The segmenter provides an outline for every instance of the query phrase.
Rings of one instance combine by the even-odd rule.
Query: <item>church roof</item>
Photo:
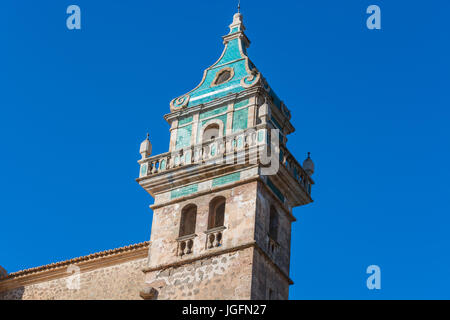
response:
[[[91,260],[102,258],[113,255],[120,254],[125,252],[134,251],[139,249],[148,247],[150,242],[147,241],[139,243],[113,249],[103,251],[67,260],[36,267],[22,270],[1,276],[0,275],[0,280],[15,278],[44,271],[55,269],[68,266],[72,264],[78,263]]]
[[[245,28],[242,14],[238,12],[234,15],[232,24],[229,26],[230,30],[229,34],[223,37],[225,47],[219,59],[211,66],[204,71],[203,77],[199,85],[195,88],[187,93],[172,100],[170,106],[172,112],[206,103],[228,95],[238,93],[254,86],[260,85],[266,90],[275,105],[290,119],[290,112],[270,87],[247,55],[247,49],[251,43],[244,32]]]

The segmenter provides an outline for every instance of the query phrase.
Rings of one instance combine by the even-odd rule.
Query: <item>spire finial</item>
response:
[[[308,152],[308,158],[310,158],[310,156],[311,152]]]
[[[238,13],[240,13],[240,0],[238,2]]]
[[[149,140],[149,133],[147,131],[147,140]]]

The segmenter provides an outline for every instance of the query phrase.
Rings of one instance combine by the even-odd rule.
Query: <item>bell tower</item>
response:
[[[141,145],[140,175],[137,181],[154,199],[151,238],[147,268],[144,268],[146,288],[141,294],[144,299],[288,299],[289,285],[293,283],[289,277],[291,234],[291,223],[296,220],[291,209],[312,202],[311,190],[314,165],[309,156],[301,166],[287,148],[287,136],[295,130],[290,122],[291,114],[247,55],[250,42],[244,32],[243,15],[239,12],[234,15],[229,33],[223,37],[224,50],[217,62],[205,70],[200,84],[191,91],[170,101],[170,112],[164,117],[170,126],[170,145],[167,153],[152,156],[149,137]]]

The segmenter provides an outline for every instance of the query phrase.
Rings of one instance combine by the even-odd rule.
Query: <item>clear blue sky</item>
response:
[[[314,203],[293,211],[298,220],[293,226],[291,276],[295,283],[291,288],[290,299],[335,299],[450,298],[449,214],[450,172],[449,23],[450,1],[361,0],[337,1],[294,1],[242,0],[242,9],[248,37],[253,41],[248,54],[291,111],[296,132],[289,136],[288,148],[302,161],[309,150],[316,164]],[[138,174],[139,144],[150,131],[155,155],[168,151],[169,133],[163,115],[169,112],[169,100],[197,86],[204,69],[216,61],[223,49],[221,36],[226,34],[236,7],[236,1],[164,1],[82,0],[60,1],[9,0],[0,2],[0,123],[1,171],[0,263],[10,272],[147,240],[150,235],[152,198],[134,181]],[[82,13],[82,31],[69,31],[66,27],[66,7],[71,4],[80,5]],[[366,8],[372,4],[380,5],[382,13],[382,30],[369,31],[366,27]],[[375,292],[366,288],[366,267],[372,264],[380,265],[382,290]]]

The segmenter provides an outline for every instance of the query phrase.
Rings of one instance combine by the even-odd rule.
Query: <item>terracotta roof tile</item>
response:
[[[1,277],[0,275],[0,280],[15,278],[29,274],[44,271],[61,267],[69,265],[75,263],[89,260],[116,254],[128,251],[136,250],[144,247],[148,247],[149,241],[143,242],[126,246],[94,253],[88,255],[82,256],[59,262],[55,262],[50,264],[45,265],[22,270],[8,274],[7,276]]]

